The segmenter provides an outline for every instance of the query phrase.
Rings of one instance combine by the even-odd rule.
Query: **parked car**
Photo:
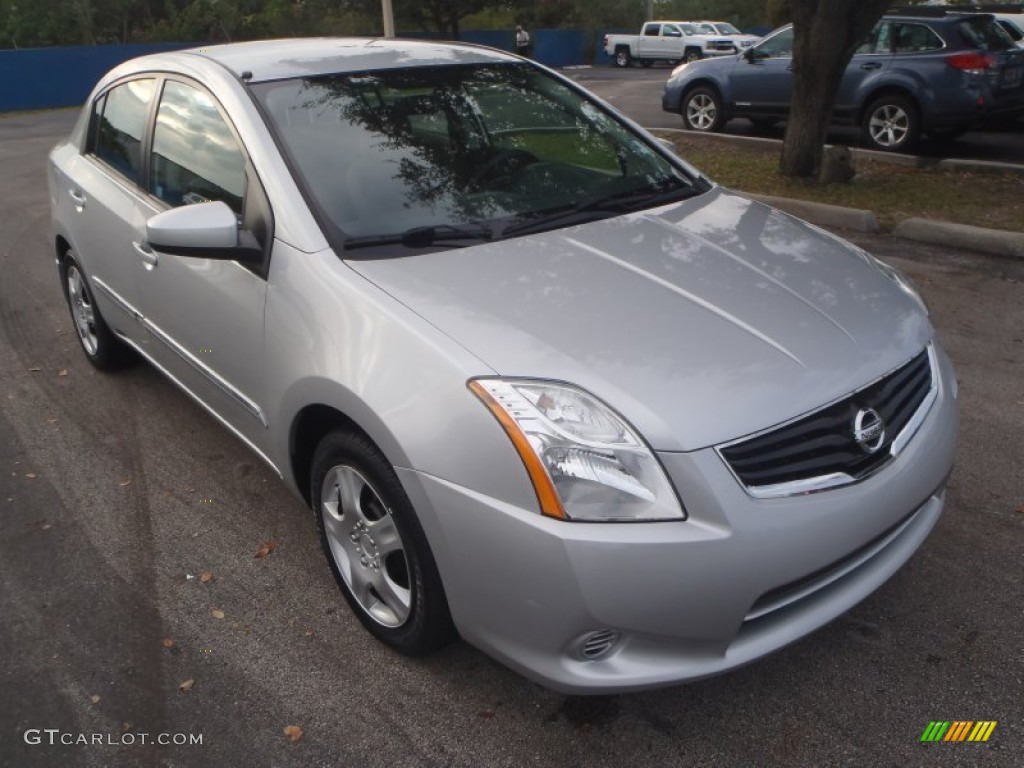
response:
[[[682,62],[696,61],[705,57],[729,55],[737,51],[731,39],[724,36],[711,36],[698,29],[697,25],[688,22],[654,21],[644,24],[639,35],[609,34],[604,36],[603,42],[605,53],[611,57],[614,64],[619,67],[628,67],[635,60],[645,67],[649,67],[657,61]]]
[[[1024,52],[1016,48],[991,15],[922,10],[919,14],[885,15],[851,59],[840,84],[834,114],[834,121],[861,126],[864,143],[873,149],[898,151],[911,147],[923,133],[948,139],[994,117],[1024,114]],[[792,92],[793,29],[786,25],[737,57],[694,63],[675,69],[665,86],[662,105],[665,111],[681,114],[685,127],[699,131],[719,131],[729,119],[744,117],[764,126],[787,118]]]
[[[699,31],[709,35],[726,37],[732,42],[737,53],[751,46],[760,40],[760,36],[747,34],[743,33],[733,25],[727,22],[702,21],[695,23]]]
[[[957,383],[920,297],[902,274],[835,236],[716,186],[657,141],[565,77],[513,55],[467,45],[374,39],[254,41],[147,56],[121,65],[99,80],[69,138],[53,148],[48,168],[57,268],[83,354],[99,369],[117,367],[131,351],[152,363],[262,458],[311,509],[328,563],[355,615],[374,636],[405,654],[427,653],[458,634],[502,662],[559,691],[593,693],[642,689],[721,673],[776,650],[838,616],[883,584],[919,547],[940,517],[958,429]]]
[[[1024,12],[1016,13],[995,13],[993,14],[997,22],[1014,42],[1020,48],[1024,48]]]

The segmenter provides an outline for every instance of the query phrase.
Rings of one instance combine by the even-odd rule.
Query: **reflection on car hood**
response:
[[[565,380],[589,390],[623,413],[657,450],[693,450],[754,432],[818,407],[860,387],[913,357],[931,337],[931,326],[920,307],[854,247],[792,217],[717,188],[700,197],[666,207],[556,231],[468,248],[388,260],[348,262],[353,268],[470,350],[501,375]]]

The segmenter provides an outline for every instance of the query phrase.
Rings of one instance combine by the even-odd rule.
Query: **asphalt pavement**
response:
[[[1024,386],[1024,264],[882,237],[858,236],[857,242],[911,274],[929,303],[934,322],[959,371],[963,417],[961,442],[945,515],[914,559],[874,595],[822,630],[773,656],[722,677],[643,694],[590,698],[566,697],[536,686],[460,642],[423,661],[399,657],[369,637],[343,603],[318,546],[311,514],[256,457],[153,369],[143,364],[115,376],[94,372],[80,353],[59,288],[50,240],[44,156],[76,116],[68,111],[0,117],[0,503],[5,527],[0,549],[0,766],[595,766],[1019,766],[1024,752]],[[997,720],[987,743],[920,743],[921,734],[932,720]],[[295,742],[284,732],[290,725],[302,730]],[[155,744],[199,738],[202,744]]]

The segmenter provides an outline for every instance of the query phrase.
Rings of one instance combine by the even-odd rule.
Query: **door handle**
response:
[[[869,62],[861,65],[861,68],[865,70],[877,70],[882,68],[882,64],[878,62]]]
[[[69,189],[68,192],[69,196],[75,204],[77,211],[81,212],[84,208],[86,204],[86,198],[83,193],[75,189]]]
[[[158,254],[150,248],[147,244],[139,242],[133,241],[132,245],[135,250],[140,256],[147,270],[150,270],[156,267],[158,262]]]

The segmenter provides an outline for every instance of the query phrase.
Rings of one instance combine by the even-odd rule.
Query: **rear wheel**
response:
[[[862,126],[865,143],[871,148],[884,151],[901,151],[909,148],[918,140],[920,131],[917,107],[908,98],[894,94],[881,97],[873,102],[865,112]]]
[[[132,357],[130,351],[110,329],[103,318],[95,302],[93,294],[83,271],[72,252],[67,251],[60,262],[60,274],[64,292],[70,311],[77,337],[86,357],[93,366],[101,370],[113,370],[124,366]]]
[[[631,55],[628,48],[625,47],[621,47],[615,50],[614,62],[617,67],[626,68],[630,66],[631,60]]]
[[[712,132],[720,130],[725,121],[722,106],[721,98],[717,92],[710,88],[702,86],[694,89],[687,93],[683,100],[681,113],[685,127],[691,130],[706,132]]]
[[[406,655],[422,655],[444,645],[454,634],[441,580],[424,533],[400,481],[385,457],[364,435],[348,432],[334,432],[325,437],[315,451],[311,476],[311,497],[322,545],[340,589],[362,624],[378,639]]]

